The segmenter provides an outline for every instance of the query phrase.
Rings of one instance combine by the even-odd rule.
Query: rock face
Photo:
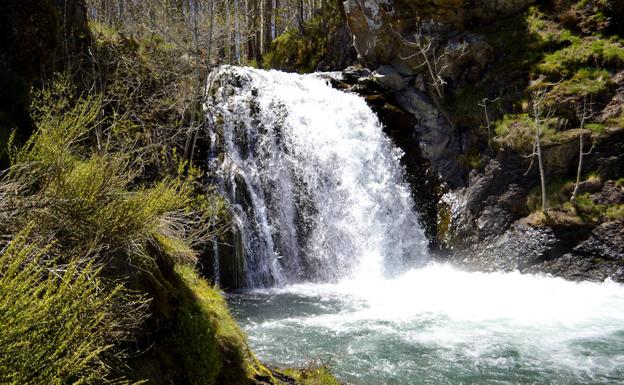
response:
[[[448,45],[447,49],[452,50],[454,46],[465,41],[476,48],[483,43],[475,36],[456,32],[477,23],[490,21],[497,17],[510,15],[519,11],[535,1],[533,0],[474,0],[470,1],[458,0],[346,0],[344,4],[349,26],[354,37],[354,45],[363,62],[375,68],[383,64],[391,64],[405,71],[416,71],[418,62],[414,56],[417,50],[404,41],[413,41],[414,34],[418,33],[420,28],[424,28],[437,42],[450,41],[449,37],[455,36],[456,40]]]
[[[444,182],[453,189],[465,184],[466,171],[458,164],[458,159],[467,146],[467,138],[461,131],[443,106],[447,89],[457,89],[480,80],[483,74],[495,58],[494,50],[482,35],[466,30],[475,24],[488,21],[520,11],[532,2],[532,0],[505,1],[411,0],[346,0],[344,4],[346,16],[360,62],[374,71],[365,82],[375,83],[394,104],[415,117],[412,136],[417,140],[422,157],[430,162],[434,173],[439,174]]]

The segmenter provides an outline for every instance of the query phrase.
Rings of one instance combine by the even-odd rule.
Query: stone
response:
[[[371,68],[395,62],[397,58],[414,58],[413,54],[418,51],[406,49],[406,42],[411,40],[421,27],[438,42],[446,42],[449,32],[461,30],[470,25],[492,21],[497,18],[511,15],[520,11],[532,4],[536,0],[474,0],[470,1],[458,0],[436,0],[432,1],[420,0],[345,0],[344,5],[347,21],[353,37],[354,45],[360,59]],[[483,64],[483,59],[488,55],[482,55],[483,48],[480,43],[470,50],[476,54],[475,62]],[[418,69],[417,61],[409,66],[413,70]],[[404,63],[410,61],[403,59]]]
[[[399,91],[407,87],[408,82],[406,78],[401,75],[396,69],[389,65],[382,65],[375,70],[372,75],[375,81],[382,87],[389,90],[394,91]]]

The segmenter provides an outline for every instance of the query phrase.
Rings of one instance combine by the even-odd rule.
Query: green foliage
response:
[[[499,145],[523,151],[530,149],[534,140],[534,124],[528,114],[510,114],[508,115],[504,115],[501,120],[494,122],[496,136],[493,141]]]
[[[608,91],[612,84],[611,75],[607,70],[599,68],[581,68],[569,79],[555,85],[551,91],[551,95],[566,96],[572,95],[589,96],[599,95]]]
[[[289,369],[281,370],[284,374],[296,380],[298,385],[341,385],[339,381],[332,375],[330,369],[324,364],[317,364],[316,362],[312,362],[305,369]]]
[[[181,352],[184,362],[193,372],[191,384],[246,384],[253,375],[259,371],[266,372],[248,349],[245,336],[231,315],[222,294],[215,288],[199,277],[191,266],[185,265],[177,265],[175,271],[189,291],[189,295],[183,309],[183,315],[179,318],[176,336],[176,348]],[[202,361],[198,366],[197,360]]]
[[[86,135],[96,124],[96,119],[102,107],[100,96],[90,96],[74,98],[76,91],[68,76],[59,76],[57,80],[35,93],[31,107],[32,115],[38,129],[21,149],[12,158],[12,164],[33,164],[31,171],[38,172],[33,177],[47,173],[55,174],[62,172],[76,160],[78,146],[80,141],[85,139]]]
[[[591,132],[599,135],[604,133],[606,130],[606,128],[604,124],[598,123],[587,123],[589,124],[585,124],[585,128],[591,131]]]
[[[325,33],[317,22],[321,21],[318,19],[314,19],[310,22],[308,31],[303,35],[294,29],[289,30],[276,38],[271,44],[271,49],[263,57],[263,68],[274,68],[286,70],[295,70],[301,73],[306,73],[313,72],[323,55],[325,40],[321,34]]]
[[[294,28],[288,30],[276,38],[271,44],[269,51],[263,56],[262,64],[264,68],[271,68],[302,73],[313,72],[328,52],[328,44],[338,28],[342,26],[344,21],[334,2],[327,2],[317,15],[307,21],[301,31]]]
[[[559,207],[570,200],[574,186],[574,181],[565,179],[560,179],[549,182],[546,189],[547,193],[547,199],[549,206],[555,208]],[[530,211],[534,211],[541,210],[541,190],[539,186],[531,190],[527,196],[527,206]]]
[[[618,41],[597,37],[588,37],[580,38],[576,37],[570,40],[571,45],[547,55],[537,67],[537,71],[550,75],[570,74],[580,67],[593,66],[599,67],[604,66],[608,66],[618,68],[624,65],[624,48]]]
[[[212,238],[228,206],[212,192],[200,188],[201,172],[186,161],[181,161],[175,150],[168,151],[163,147],[159,154],[172,164],[156,177],[145,178],[141,163],[134,158],[135,148],[116,141],[108,149],[96,147],[102,133],[110,133],[109,119],[99,120],[105,109],[99,96],[75,96],[69,85],[62,79],[38,93],[33,105],[38,129],[25,146],[14,149],[11,172],[0,183],[0,235],[15,234],[30,224],[29,239],[54,240],[46,249],[46,264],[41,265],[41,273],[24,282],[25,287],[14,290],[3,289],[2,294],[23,289],[24,297],[12,297],[17,306],[31,306],[26,297],[33,294],[33,309],[37,308],[37,292],[54,294],[53,285],[61,287],[68,281],[79,290],[75,293],[64,289],[53,299],[63,306],[66,299],[73,318],[59,319],[55,326],[62,335],[48,345],[37,336],[31,338],[54,355],[49,356],[64,367],[56,374],[68,379],[28,382],[17,379],[8,383],[82,383],[82,372],[94,367],[93,376],[101,382],[107,381],[107,370],[116,366],[117,362],[103,361],[105,357],[123,358],[123,334],[117,334],[109,338],[108,324],[126,326],[128,333],[134,332],[137,325],[128,325],[126,317],[144,310],[144,302],[133,301],[127,291],[109,279],[116,279],[137,290],[166,302],[181,295],[185,304],[176,322],[177,337],[186,342],[173,344],[181,356],[188,347],[184,370],[197,384],[214,383],[217,375],[225,377],[224,361],[235,370],[246,365],[248,358],[245,339],[235,339],[235,328],[220,310],[214,320],[205,313],[200,297],[180,294],[163,283],[172,275],[175,262],[195,263],[197,254],[194,248]],[[19,360],[39,363],[38,350],[21,350]],[[84,349],[68,337],[65,324],[89,345]],[[64,375],[65,367],[80,359],[75,371]],[[3,277],[4,270],[0,270],[1,284],[15,285]],[[98,340],[92,343],[84,336],[87,331]],[[64,343],[66,337],[68,349],[53,350]],[[49,308],[50,312],[64,314],[65,310]],[[228,364],[239,356],[240,366]],[[21,370],[6,375],[20,376]],[[204,287],[197,282],[193,290]],[[89,313],[91,304],[94,313],[91,319]],[[179,290],[193,292],[187,286]],[[53,275],[45,275],[49,271],[58,271]],[[81,357],[86,351],[94,355]],[[221,298],[218,306],[226,306]],[[105,345],[92,345],[104,341]],[[101,322],[93,319],[102,316]],[[125,366],[120,372],[128,372]]]
[[[483,165],[484,159],[481,152],[477,148],[473,148],[458,157],[459,164],[467,168],[472,169],[479,169]]]
[[[596,222],[607,220],[611,220],[624,219],[624,204],[615,204],[611,205],[599,204],[593,201],[589,193],[585,193],[578,196],[575,204],[577,211],[582,218],[587,221]]]
[[[103,282],[99,276],[101,272],[90,263],[83,265],[74,259],[65,265],[58,265],[52,260],[46,259],[46,253],[50,246],[41,247],[28,241],[30,232],[21,232],[0,252],[0,326],[0,383],[21,385],[52,384],[129,383],[116,375],[113,366],[119,367],[120,351],[113,349],[114,344],[127,337],[142,322],[144,305],[143,299],[127,291],[122,285]]]

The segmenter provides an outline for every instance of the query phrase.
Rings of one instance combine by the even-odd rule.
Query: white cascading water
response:
[[[247,254],[246,285],[253,287],[284,284],[303,280],[334,281],[343,277],[392,275],[425,260],[427,242],[413,210],[413,202],[399,162],[401,154],[384,134],[376,116],[360,97],[333,89],[320,77],[233,67],[223,67],[210,74],[208,110],[216,122],[216,133],[223,155],[217,160],[224,191],[229,200],[241,230]]]
[[[412,202],[398,159],[400,154],[384,135],[376,117],[360,97],[332,89],[323,78],[224,66],[210,74],[207,104],[217,128],[212,134],[220,154],[213,159],[223,191],[227,195],[241,231],[246,257],[246,285],[255,289],[229,295],[235,314],[247,332],[253,349],[265,363],[302,367],[317,359],[330,363],[338,377],[356,385],[457,384],[499,385],[550,384],[555,385],[624,384],[624,286],[616,283],[570,282],[559,278],[515,273],[469,273],[439,264],[426,264],[426,241],[412,208]]]

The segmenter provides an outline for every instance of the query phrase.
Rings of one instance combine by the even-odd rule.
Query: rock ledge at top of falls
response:
[[[483,60],[484,50],[487,51],[489,46],[475,34],[463,31],[473,25],[491,21],[497,18],[513,15],[536,1],[534,0],[418,0],[345,0],[344,5],[348,24],[354,39],[354,45],[361,61],[372,69],[384,64],[390,64],[406,74],[418,71],[422,64],[416,48],[405,43],[413,40],[414,35],[422,27],[437,45],[448,41],[447,47],[452,48],[468,40],[471,48],[469,55],[471,60]]]

